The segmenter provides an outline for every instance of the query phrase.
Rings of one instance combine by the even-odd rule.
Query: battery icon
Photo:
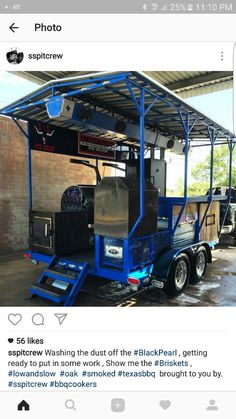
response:
[[[187,7],[188,12],[189,11],[193,11],[193,4],[188,4]]]

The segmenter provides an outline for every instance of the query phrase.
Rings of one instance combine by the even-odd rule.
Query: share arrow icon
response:
[[[68,314],[66,313],[55,313],[54,315],[56,316],[58,320],[60,325],[63,323]]]

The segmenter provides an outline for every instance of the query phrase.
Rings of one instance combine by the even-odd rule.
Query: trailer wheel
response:
[[[189,259],[187,255],[183,253],[179,254],[172,264],[168,275],[166,288],[165,291],[168,295],[175,296],[176,296],[182,293],[182,292],[188,284],[190,275],[190,264]]]
[[[207,252],[204,246],[201,246],[197,251],[192,260],[191,266],[191,270],[190,283],[194,284],[195,283],[199,282],[203,277],[207,268],[208,258]]]

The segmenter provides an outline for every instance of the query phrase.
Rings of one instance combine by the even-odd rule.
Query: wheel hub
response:
[[[179,290],[181,290],[184,286],[186,282],[188,274],[188,270],[186,262],[183,260],[181,261],[180,261],[176,267],[175,276],[175,280],[176,288]]]
[[[198,276],[202,276],[204,272],[205,268],[206,262],[205,254],[203,252],[199,252],[198,256],[197,254],[196,267],[196,271],[198,275]]]

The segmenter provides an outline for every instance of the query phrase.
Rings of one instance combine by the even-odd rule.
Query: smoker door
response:
[[[52,217],[43,216],[32,214],[31,213],[30,222],[30,248],[40,250],[40,248],[43,250],[52,250],[53,245],[51,231],[52,233]]]

